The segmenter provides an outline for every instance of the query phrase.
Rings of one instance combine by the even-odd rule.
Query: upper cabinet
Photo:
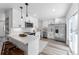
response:
[[[5,21],[5,13],[4,12],[0,12],[0,21]]]

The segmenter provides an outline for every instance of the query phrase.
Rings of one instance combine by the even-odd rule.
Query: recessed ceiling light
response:
[[[53,12],[57,11],[55,10],[57,9],[52,9]]]

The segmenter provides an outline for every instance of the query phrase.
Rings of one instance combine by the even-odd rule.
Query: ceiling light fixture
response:
[[[53,12],[57,11],[55,10],[57,9],[52,9]]]
[[[30,4],[26,3],[25,2],[26,8],[26,17],[28,17],[28,5]]]
[[[23,18],[22,11],[23,7],[22,6],[20,7],[21,11],[21,21]]]

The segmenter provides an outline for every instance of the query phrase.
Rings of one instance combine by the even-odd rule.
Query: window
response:
[[[77,54],[77,46],[78,42],[77,44],[78,37],[77,30],[78,22],[77,24],[78,20],[78,14],[76,14],[70,18],[69,21],[69,45],[71,49],[74,54]]]

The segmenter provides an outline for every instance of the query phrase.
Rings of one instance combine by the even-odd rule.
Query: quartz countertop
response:
[[[30,35],[25,36],[27,37],[21,37],[18,35],[23,33],[22,32],[21,30],[14,30],[16,31],[12,31],[8,36],[9,37],[13,38],[13,39],[18,41],[24,44],[27,44],[28,42],[28,38]]]
[[[16,40],[24,44],[27,44],[28,42],[28,35],[25,37],[20,37],[19,34],[15,33],[17,34],[9,34],[8,36],[14,39],[15,40]]]

